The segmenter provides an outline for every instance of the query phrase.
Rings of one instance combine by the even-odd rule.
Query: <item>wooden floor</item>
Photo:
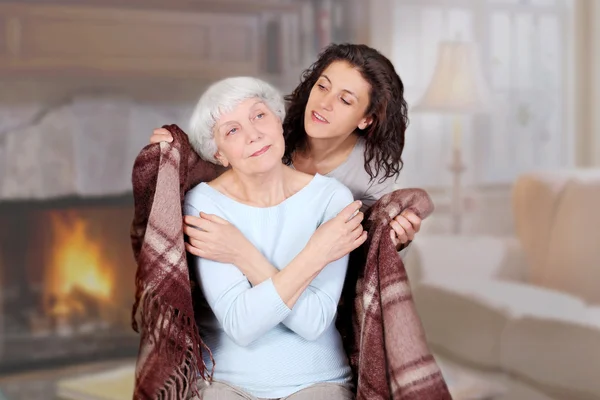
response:
[[[135,363],[134,359],[123,360],[89,364],[83,364],[60,369],[25,372],[17,374],[0,376],[0,400],[57,400],[56,389],[56,384],[59,380],[93,373],[108,371],[127,365],[131,365]]]

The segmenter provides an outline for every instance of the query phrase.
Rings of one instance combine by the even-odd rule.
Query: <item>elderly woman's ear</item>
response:
[[[224,167],[228,167],[229,165],[228,161],[225,157],[220,154],[220,152],[216,152],[214,156],[218,163]]]

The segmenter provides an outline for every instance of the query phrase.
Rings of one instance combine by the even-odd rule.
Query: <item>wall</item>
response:
[[[394,13],[390,11],[393,9],[392,0],[371,0],[369,3],[369,15],[368,20],[370,26],[368,40],[368,44],[376,48],[388,58],[393,58],[393,24],[392,18]]]
[[[600,3],[596,0],[575,0],[573,18],[572,22],[575,34],[573,42],[573,47],[575,60],[573,66],[575,74],[574,87],[574,109],[572,113],[574,119],[575,135],[575,165],[582,167],[595,167],[600,166],[600,117],[597,112],[600,107]]]
[[[591,23],[592,30],[591,34],[592,38],[592,67],[593,75],[591,78],[592,86],[593,90],[591,98],[591,107],[594,111],[592,113],[593,118],[592,122],[593,146],[594,151],[593,162],[593,166],[600,166],[600,80],[600,1],[592,0],[592,25]]]

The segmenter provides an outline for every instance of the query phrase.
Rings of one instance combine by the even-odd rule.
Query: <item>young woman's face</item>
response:
[[[343,61],[336,61],[329,65],[320,76],[312,89],[305,110],[304,123],[307,136],[314,138],[331,138],[348,136],[358,128],[365,129],[371,122],[371,116],[364,116],[370,101],[369,97],[370,85],[354,67]]]

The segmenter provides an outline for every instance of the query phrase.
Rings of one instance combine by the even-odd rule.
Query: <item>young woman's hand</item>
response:
[[[167,129],[163,128],[158,128],[153,131],[153,133],[150,138],[150,143],[152,144],[162,142],[172,142],[173,138],[171,134]]]
[[[401,213],[393,219],[390,223],[391,228],[390,232],[390,236],[397,249],[404,245],[413,240],[415,235],[420,229],[422,220],[414,212],[406,210]]]
[[[183,231],[188,236],[188,240],[185,244],[187,251],[192,254],[210,260],[225,263],[237,265],[243,254],[246,245],[252,245],[239,230],[232,224],[218,216],[201,212],[198,217],[188,215],[184,216],[184,222]]]
[[[308,243],[306,248],[313,254],[316,259],[324,263],[324,266],[348,254],[366,241],[367,237],[367,232],[363,230],[362,222],[364,215],[360,211],[361,201],[355,201],[346,207],[335,217],[326,222],[319,227],[312,236]]]

